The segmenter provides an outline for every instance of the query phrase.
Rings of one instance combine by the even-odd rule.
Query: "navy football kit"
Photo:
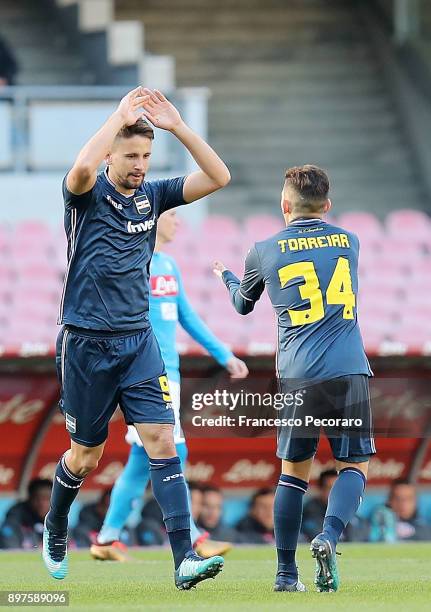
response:
[[[266,288],[278,319],[277,375],[282,392],[303,391],[301,403],[287,408],[277,416],[304,420],[306,415],[328,419],[356,419],[363,423],[355,430],[340,426],[327,432],[334,456],[341,461],[362,462],[376,452],[371,431],[371,418],[368,379],[372,374],[364,349],[357,318],[358,268],[359,242],[355,235],[320,219],[304,219],[295,220],[277,234],[252,246],[246,258],[244,278],[241,282],[233,273],[227,270],[223,274],[223,279],[230,292],[233,305],[240,314],[252,312],[255,303]],[[315,455],[319,438],[320,427],[297,430],[287,426],[279,429],[277,456],[290,461],[302,461]]]
[[[108,434],[108,423],[118,404],[123,411],[127,423],[175,423],[165,368],[158,344],[149,322],[149,269],[155,243],[158,216],[167,210],[185,204],[183,196],[184,177],[144,182],[131,197],[117,192],[106,171],[98,175],[95,185],[90,191],[78,196],[68,190],[64,178],[63,191],[65,207],[65,228],[68,239],[68,261],[58,322],[64,326],[57,340],[57,370],[62,387],[60,405],[66,420],[66,426],[73,440],[85,446],[96,446],[105,441]]]

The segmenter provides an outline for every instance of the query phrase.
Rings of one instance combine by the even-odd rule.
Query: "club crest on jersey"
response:
[[[142,215],[146,215],[150,213],[151,211],[151,204],[148,199],[149,198],[145,195],[141,195],[134,198],[134,202],[138,213]]]

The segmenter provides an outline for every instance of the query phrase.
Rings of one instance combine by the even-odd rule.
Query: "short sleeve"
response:
[[[159,215],[168,210],[186,204],[183,194],[184,183],[187,176],[183,176],[179,177],[159,180],[151,182],[154,190],[158,191],[159,195]]]
[[[77,195],[71,192],[67,187],[67,173],[63,180],[62,189],[63,196],[65,208],[69,207],[78,208],[87,208],[92,201],[97,181],[91,190],[82,194]]]

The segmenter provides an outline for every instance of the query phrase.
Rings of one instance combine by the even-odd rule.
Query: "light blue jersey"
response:
[[[161,252],[155,252],[152,257],[150,269],[150,321],[159,344],[169,380],[176,382],[180,382],[179,365],[179,356],[176,346],[176,339],[177,323],[179,323],[192,338],[206,349],[211,356],[221,365],[225,366],[233,354],[225,345],[216,338],[192,307],[186,295],[180,272],[174,259],[170,256]]]

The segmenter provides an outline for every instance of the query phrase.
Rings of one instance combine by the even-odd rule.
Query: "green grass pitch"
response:
[[[272,547],[237,548],[227,555],[223,572],[214,580],[205,581],[192,591],[176,591],[173,583],[171,557],[168,550],[132,550],[130,556],[134,558],[130,563],[98,562],[91,560],[88,552],[71,552],[69,577],[62,582],[51,579],[46,572],[39,553],[23,553],[1,552],[0,557],[0,590],[67,590],[70,594],[70,610],[103,610],[128,611],[137,610],[170,612],[183,611],[199,612],[208,610],[221,612],[240,611],[267,611],[292,609],[320,611],[357,610],[387,611],[396,609],[408,612],[431,609],[431,544],[395,545],[340,545],[339,567],[341,578],[341,587],[337,593],[316,593],[313,586],[314,563],[307,546],[301,546],[298,555],[300,574],[309,591],[305,593],[272,593],[275,563],[275,551]]]

